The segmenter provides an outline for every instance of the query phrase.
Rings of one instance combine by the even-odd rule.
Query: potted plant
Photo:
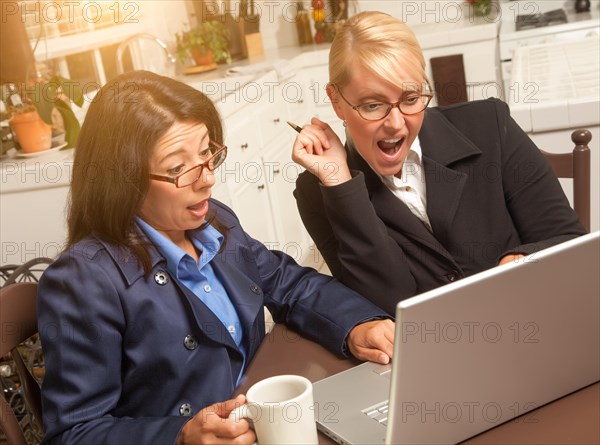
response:
[[[210,20],[202,22],[186,31],[176,32],[176,41],[177,57],[180,62],[184,62],[188,57],[192,57],[195,61],[197,65],[209,65],[213,63],[231,63],[231,57],[229,49],[229,45],[230,39],[229,32],[224,23],[218,20]]]
[[[9,123],[16,135],[20,145],[24,152],[42,151],[51,147],[52,117],[53,110],[57,110],[61,117],[64,125],[66,147],[74,147],[81,127],[70,105],[70,101],[80,107],[83,105],[83,98],[82,91],[78,83],[60,76],[52,76],[48,78],[37,79],[33,82],[27,82],[17,86],[17,90],[12,92],[9,98]]]
[[[6,111],[10,126],[16,135],[21,148],[25,151],[39,151],[50,148],[52,140],[52,125],[54,113],[56,125],[64,127],[65,139],[68,146],[74,146],[79,132],[79,123],[70,107],[71,101],[79,106],[83,105],[83,97],[80,86],[74,82],[59,76],[31,76],[42,65],[36,63],[35,51],[40,41],[45,38],[43,22],[39,20],[40,32],[33,47],[22,20],[18,14],[11,14],[2,27],[1,51],[3,55],[0,76],[2,102],[8,105]],[[41,135],[35,136],[34,131],[41,131]]]

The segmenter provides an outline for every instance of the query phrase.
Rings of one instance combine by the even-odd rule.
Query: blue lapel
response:
[[[242,247],[243,252],[239,251],[233,252],[227,249],[215,257],[211,263],[217,275],[222,282],[235,307],[244,331],[244,340],[246,344],[248,357],[252,357],[264,335],[263,293],[259,286],[235,266],[244,265],[243,258],[250,258],[250,254]],[[198,326],[207,337],[238,352],[238,348],[231,336],[217,316],[195,295],[175,278],[171,277],[178,289],[186,298],[189,303]],[[112,258],[129,286],[144,276],[144,271],[140,263],[130,253],[127,249],[120,248],[108,242],[98,239]],[[166,271],[166,261],[153,245],[149,243],[149,250],[153,269],[151,275],[157,272],[157,266]],[[229,247],[237,243],[228,243]]]
[[[216,255],[211,263],[215,272],[225,288],[236,310],[243,328],[244,336],[248,357],[252,357],[265,334],[263,307],[264,303],[264,295],[260,283],[257,271],[251,272],[257,265],[251,260],[252,256],[246,247],[242,246],[232,240],[229,240],[224,251]]]

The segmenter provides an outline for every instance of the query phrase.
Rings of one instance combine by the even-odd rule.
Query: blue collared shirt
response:
[[[137,221],[142,229],[151,241],[167,260],[167,269],[174,276],[201,300],[221,321],[230,334],[246,360],[246,353],[243,343],[243,330],[235,308],[228,295],[226,290],[214,271],[210,263],[218,252],[223,242],[224,236],[210,225],[200,229],[191,230],[186,233],[199,253],[198,263],[187,253],[147,223],[138,217]],[[239,383],[241,375],[237,377]]]

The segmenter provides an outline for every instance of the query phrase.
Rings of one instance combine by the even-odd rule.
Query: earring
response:
[[[344,119],[342,122],[344,128],[348,127],[347,126],[347,123]]]

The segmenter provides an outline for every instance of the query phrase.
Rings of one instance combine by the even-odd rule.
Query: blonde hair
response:
[[[404,89],[402,82],[398,77],[396,68],[400,65],[420,84],[419,88],[430,88],[425,69],[425,60],[420,46],[412,30],[403,22],[385,13],[372,11],[365,11],[350,17],[337,32],[332,44],[329,55],[329,82],[342,87],[351,81],[353,64],[358,63],[377,76],[395,85]]]

